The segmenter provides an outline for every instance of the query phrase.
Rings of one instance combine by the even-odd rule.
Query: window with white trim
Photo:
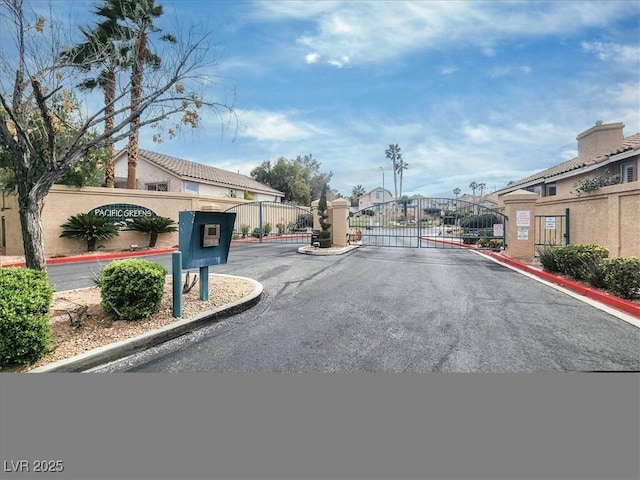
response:
[[[186,182],[185,185],[185,192],[190,193],[198,193],[199,191],[199,186],[197,183],[191,182]]]
[[[158,191],[167,192],[168,190],[168,184],[166,183],[149,183],[147,184],[146,185],[146,190],[153,191]]]
[[[635,166],[633,162],[629,162],[631,163],[626,163],[621,165],[621,183],[626,183],[635,181]]]

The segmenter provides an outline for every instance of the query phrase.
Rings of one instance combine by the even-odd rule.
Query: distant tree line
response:
[[[310,154],[302,156],[298,155],[295,159],[280,158],[274,162],[266,161],[251,171],[250,176],[257,181],[284,193],[284,201],[301,205],[310,205],[313,200],[319,199],[322,191],[323,185],[327,184],[327,199],[331,199],[343,196],[329,187],[333,172],[322,172],[321,163]]]

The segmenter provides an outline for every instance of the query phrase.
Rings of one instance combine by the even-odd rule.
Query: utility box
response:
[[[227,260],[235,223],[236,213],[201,211],[180,211],[179,216],[179,249],[182,254],[182,269],[189,269],[205,267],[211,265],[225,264]]]

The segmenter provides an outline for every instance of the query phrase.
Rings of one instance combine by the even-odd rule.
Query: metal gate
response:
[[[569,229],[570,211],[567,207],[564,215],[535,215],[535,247],[559,245],[566,245],[570,244],[570,227]]]
[[[237,205],[225,211],[230,212],[236,212],[236,217],[232,239],[232,243],[261,243],[266,242],[289,243],[310,243],[313,225],[313,216],[310,208],[270,201],[261,201]]]
[[[349,218],[350,230],[359,229],[363,245],[394,247],[437,248],[462,248],[477,247],[498,250],[506,247],[506,227],[507,217],[496,210],[483,205],[455,199],[415,197],[376,204],[351,214]]]

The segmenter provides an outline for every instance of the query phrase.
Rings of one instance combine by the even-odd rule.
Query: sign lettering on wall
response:
[[[142,206],[130,204],[110,204],[93,208],[88,212],[94,214],[111,218],[120,231],[129,230],[129,225],[133,220],[134,218],[145,217],[154,217],[157,215],[151,209]]]

